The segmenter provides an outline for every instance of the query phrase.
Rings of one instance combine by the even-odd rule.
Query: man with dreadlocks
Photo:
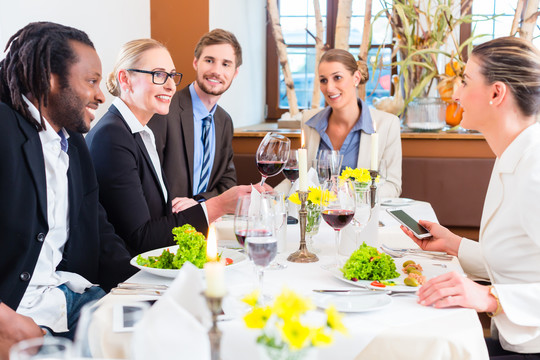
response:
[[[11,308],[19,314],[32,318],[39,326],[61,336],[72,337],[81,306],[105,294],[97,284],[106,290],[135,273],[129,265],[129,254],[109,223],[98,200],[98,186],[94,169],[82,134],[88,131],[98,105],[104,101],[104,96],[99,87],[101,76],[101,62],[88,36],[80,30],[48,22],[30,23],[12,36],[6,47],[6,56],[0,63],[0,230],[0,301],[0,316]],[[0,323],[0,344],[5,327]]]

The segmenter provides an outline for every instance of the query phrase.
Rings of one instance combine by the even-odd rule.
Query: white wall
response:
[[[243,58],[243,63],[239,69],[239,73],[228,91],[224,94],[218,103],[231,115],[235,128],[264,122],[264,112],[266,101],[266,1],[260,0],[209,0],[209,29],[220,28],[233,32],[242,46]]]
[[[62,0],[0,0],[0,58],[4,57],[4,49],[9,38],[18,30],[30,22],[39,21],[52,21],[83,30],[88,34],[102,60],[103,78],[111,71],[121,45],[130,40],[140,38],[146,38],[150,36],[150,0],[94,0],[90,1]],[[96,115],[97,120],[103,115],[110,104],[112,97],[106,90],[104,80],[100,86],[107,98],[107,102],[101,105]]]

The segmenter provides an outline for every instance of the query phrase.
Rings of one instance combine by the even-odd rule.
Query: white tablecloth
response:
[[[377,311],[361,313],[350,313],[345,316],[344,322],[350,333],[350,337],[337,335],[333,346],[319,349],[319,359],[476,359],[488,359],[482,328],[475,311],[461,308],[447,309],[436,309],[419,305],[414,296],[394,296],[389,306]],[[299,248],[299,228],[297,224],[287,228],[287,250],[277,256],[278,262],[287,264],[287,268],[280,270],[266,270],[265,275],[265,292],[276,294],[285,286],[305,295],[313,295],[312,289],[335,289],[352,287],[320,267],[333,261],[333,230],[323,222],[318,235],[314,237],[315,243],[322,251],[319,262],[308,264],[291,263],[286,261],[288,255]],[[223,332],[222,345],[222,360],[255,359],[259,356],[254,342],[259,332],[245,328],[237,304],[241,296],[257,287],[257,281],[252,265],[247,261],[226,271],[226,281],[230,295],[224,306],[227,315],[233,319],[219,322],[219,327]],[[387,226],[379,228],[377,242],[399,247],[415,247],[414,243],[402,233],[395,221],[385,214],[382,207],[378,219]],[[424,268],[424,273],[428,278],[449,271],[462,271],[457,260],[443,262],[424,258],[415,258]],[[437,220],[430,205],[422,202],[416,202],[405,209],[416,219]],[[171,279],[162,278],[139,271],[129,282],[148,283],[170,283]],[[119,295],[107,295],[105,302],[131,301],[136,297]],[[233,226],[225,222],[220,225],[221,237],[228,233],[227,228]],[[220,245],[234,244],[231,238],[220,241]],[[446,268],[434,264],[444,263]]]

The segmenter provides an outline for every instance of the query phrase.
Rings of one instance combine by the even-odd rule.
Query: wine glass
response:
[[[355,209],[355,197],[353,185],[349,179],[341,179],[336,176],[325,182],[321,196],[322,209],[322,216],[326,223],[332,227],[335,231],[335,265],[340,266],[339,255],[339,248],[341,237],[340,230],[350,223],[354,217]]]
[[[360,245],[359,240],[359,236],[361,232],[365,227],[369,221],[371,217],[371,194],[369,186],[359,187],[358,184],[355,184],[355,211],[354,216],[352,220],[352,224],[354,228],[355,232],[355,239],[356,249],[358,249]]]
[[[56,360],[71,359],[71,352],[72,344],[70,340],[66,338],[59,337],[45,336],[46,337],[35,338],[24,340],[17,343],[11,347],[9,357],[12,360],[34,360],[41,359]]]
[[[268,132],[261,142],[256,153],[256,159],[257,167],[262,176],[261,185],[264,185],[266,178],[276,175],[282,170],[289,157],[290,144],[290,140],[286,137],[282,135],[270,132]]]
[[[321,150],[319,154],[319,171],[326,171],[320,168],[326,168],[328,172],[326,175],[328,180],[331,176],[340,175],[341,170],[341,166],[343,159],[343,155],[340,154],[339,150]]]
[[[274,190],[262,193],[261,207],[262,207],[264,213],[270,213],[273,215],[274,235],[277,239],[278,253],[283,253],[286,249],[287,223],[287,211],[285,197],[283,193]],[[274,259],[268,268],[272,270],[284,269],[286,265],[278,262]]]
[[[245,239],[247,235],[248,229],[248,221],[249,217],[254,215],[255,210],[255,206],[251,210],[251,195],[249,194],[238,197],[237,204],[234,219],[234,230],[236,238],[238,242],[242,247],[246,251]]]
[[[298,150],[291,150],[289,154],[289,157],[284,167],[283,172],[284,176],[291,182],[291,189],[293,189],[295,181],[299,178],[298,155]]]
[[[263,304],[271,300],[271,296],[264,294],[264,271],[277,255],[277,239],[274,235],[274,221],[273,216],[265,206],[261,206],[260,210],[256,215],[248,217],[247,226],[247,233],[245,240],[248,255],[253,262],[255,266],[259,284],[260,294],[260,298]]]

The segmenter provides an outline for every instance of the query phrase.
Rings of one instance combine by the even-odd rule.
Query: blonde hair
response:
[[[127,42],[123,45],[119,53],[112,72],[108,76],[106,84],[108,91],[114,96],[120,96],[121,90],[118,78],[118,74],[120,70],[125,69],[134,68],[140,60],[143,54],[147,51],[156,48],[168,49],[163,44],[156,40],[152,39],[138,39]]]
[[[348,70],[353,74],[358,70],[361,76],[360,84],[366,83],[369,79],[369,72],[367,64],[364,60],[359,57],[359,60],[357,61],[352,54],[345,50],[339,49],[330,49],[323,54],[319,62],[319,64],[326,62],[337,62],[342,64]]]
[[[517,104],[522,113],[527,116],[538,114],[540,111],[540,51],[531,43],[521,38],[511,37],[502,37],[484,43],[479,45],[474,48],[471,55],[479,60],[480,70],[489,85],[499,81],[505,83],[509,88],[514,97]]]

